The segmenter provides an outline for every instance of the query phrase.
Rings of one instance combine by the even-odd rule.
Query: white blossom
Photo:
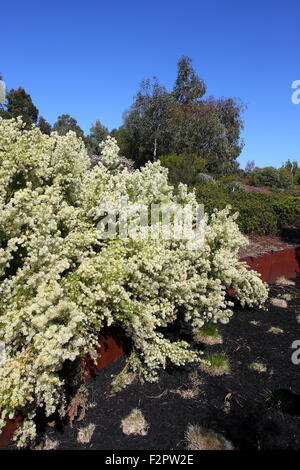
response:
[[[238,249],[247,242],[241,234],[229,209],[214,213],[210,218],[204,216],[205,235],[203,244],[194,250],[189,249],[185,240],[135,239],[98,240],[96,210],[101,203],[117,204],[123,196],[135,204],[197,204],[194,194],[181,184],[177,195],[168,183],[167,171],[157,163],[148,163],[144,168],[132,172],[115,170],[118,151],[115,139],[109,138],[102,146],[102,152],[107,165],[98,165],[90,171],[88,155],[81,140],[71,131],[65,137],[53,132],[50,136],[44,135],[36,127],[26,132],[21,120],[4,120],[0,119],[0,340],[5,343],[6,361],[0,364],[0,429],[5,423],[5,419],[26,413],[25,419],[16,436],[22,446],[35,436],[34,415],[37,407],[44,407],[48,416],[57,409],[62,416],[66,409],[63,381],[59,373],[66,359],[72,361],[88,352],[95,352],[101,327],[112,324],[121,326],[132,341],[133,351],[126,365],[143,379],[156,381],[159,368],[165,368],[169,360],[178,365],[199,359],[199,354],[189,349],[189,345],[183,341],[171,342],[158,330],[175,320],[179,311],[183,312],[186,320],[196,327],[209,321],[226,323],[232,314],[232,305],[225,297],[227,285],[233,287],[242,305],[259,306],[267,299],[267,289],[255,272],[249,270],[237,258]]]

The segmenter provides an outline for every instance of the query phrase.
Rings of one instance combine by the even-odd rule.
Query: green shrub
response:
[[[240,177],[236,175],[226,175],[224,176],[220,176],[222,177],[218,178],[218,182],[224,184],[231,183],[235,182],[240,181]]]
[[[211,214],[215,208],[222,210],[229,204],[234,212],[239,212],[237,222],[242,232],[246,233],[269,234],[275,234],[279,233],[284,225],[300,225],[300,198],[294,197],[281,196],[277,194],[270,194],[260,193],[236,189],[232,191],[231,185],[217,184],[197,185],[195,189],[198,202],[204,204],[205,211]]]
[[[172,155],[161,156],[160,159],[161,164],[169,170],[169,180],[171,184],[176,185],[182,183],[192,185],[198,183],[198,174],[204,170],[205,164],[205,160],[195,155],[188,155],[182,154],[178,155],[174,154]]]
[[[253,192],[237,191],[232,193],[232,206],[234,210],[239,212],[239,216],[237,220],[240,228],[245,233],[272,234],[278,233],[279,229],[279,222],[272,204],[273,197],[272,195]]]
[[[272,202],[273,209],[276,215],[280,225],[300,225],[300,198],[294,197],[278,197]]]
[[[273,167],[267,167],[263,168],[258,168],[252,172],[250,177],[249,184],[260,187],[268,187],[274,189],[288,190],[292,189],[293,185],[293,176],[291,172],[284,168],[277,169]]]
[[[229,188],[225,185],[218,183],[209,183],[205,185],[198,185],[195,187],[197,200],[200,203],[204,204],[205,211],[210,214],[214,211],[215,208],[220,209],[224,209],[226,206],[231,204],[232,200]]]

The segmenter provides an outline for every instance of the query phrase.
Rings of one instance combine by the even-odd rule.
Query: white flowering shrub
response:
[[[228,209],[214,213],[210,219],[205,218],[205,237],[203,245],[197,250],[188,250],[184,241],[129,239],[100,240],[96,228],[95,213],[100,203],[113,203],[125,196],[135,203],[186,202],[196,204],[195,196],[182,185],[176,195],[168,183],[167,172],[159,163],[148,163],[143,169],[130,172],[126,169],[118,170],[117,147],[115,140],[110,138],[102,148],[105,165],[101,163],[90,170],[88,156],[81,140],[71,131],[65,136],[43,134],[36,128],[25,132],[21,120],[0,120],[0,341],[5,344],[6,359],[0,365],[0,427],[4,426],[7,418],[13,418],[20,414],[24,416],[24,422],[15,435],[21,446],[35,436],[34,416],[39,407],[43,407],[48,417],[57,409],[62,416],[66,411],[65,386],[61,371],[65,360],[73,360],[95,350],[101,328],[106,325],[120,325],[132,341],[133,349],[126,366],[143,379],[153,381],[157,379],[158,370],[165,367],[168,361],[181,365],[188,361],[198,360],[198,353],[191,351],[185,341],[171,342],[158,330],[175,320],[179,311],[183,312],[186,321],[199,328],[206,322],[227,322],[232,313],[232,303],[225,299],[227,285],[233,287],[243,305],[260,306],[266,299],[267,291],[257,274],[238,261],[237,252],[246,242]]]

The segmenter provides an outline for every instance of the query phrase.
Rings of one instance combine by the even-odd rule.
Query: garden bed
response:
[[[240,250],[240,259],[247,262],[249,268],[254,269],[261,273],[262,279],[266,282],[272,282],[281,276],[286,276],[290,278],[295,278],[300,266],[300,256],[298,246],[294,243],[286,242],[277,237],[269,236],[261,236],[249,235],[249,246]],[[99,343],[101,351],[96,366],[88,356],[83,361],[84,375],[85,379],[89,379],[95,376],[97,370],[106,367],[128,351],[129,346],[121,330],[114,329],[108,329],[103,331],[99,339]],[[0,438],[0,448],[6,447],[10,441],[10,437],[20,422],[20,417],[16,420],[9,421]],[[258,311],[259,316],[265,314]],[[108,372],[111,368],[107,368]]]
[[[70,449],[186,449],[185,432],[189,424],[198,424],[221,434],[238,449],[300,449],[300,365],[294,365],[291,360],[293,341],[300,340],[300,277],[298,276],[295,286],[271,286],[270,299],[289,295],[286,308],[275,306],[270,302],[267,311],[236,308],[235,314],[229,323],[218,328],[224,343],[206,346],[202,343],[193,343],[208,353],[226,353],[230,364],[230,373],[216,377],[204,371],[196,364],[179,368],[171,367],[161,373],[160,382],[153,384],[141,384],[136,381],[117,394],[110,394],[111,375],[119,372],[124,362],[124,358],[120,358],[97,373],[95,378],[86,382],[89,405],[84,419],[71,425],[54,425],[53,421],[46,428],[47,448]],[[135,408],[140,409],[149,425],[147,434],[138,436],[126,435],[122,432],[121,421]],[[179,336],[192,341],[190,329],[180,323],[168,332],[171,338]],[[93,432],[89,442],[83,443],[78,442],[78,434],[81,429],[88,429],[88,425]],[[274,400],[281,389],[285,390],[280,400]]]

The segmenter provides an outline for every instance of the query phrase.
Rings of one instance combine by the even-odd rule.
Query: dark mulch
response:
[[[226,352],[230,361],[231,371],[229,375],[213,376],[201,371],[197,365],[191,365],[181,368],[171,367],[161,373],[160,382],[153,384],[133,383],[124,390],[114,395],[110,395],[110,378],[120,370],[124,362],[122,358],[98,372],[95,378],[87,382],[89,393],[89,401],[96,406],[89,409],[84,420],[74,424],[72,429],[68,424],[59,429],[47,427],[46,433],[53,440],[59,440],[59,449],[151,450],[182,449],[186,448],[184,437],[186,429],[189,423],[202,425],[222,434],[238,449],[300,449],[300,365],[294,365],[291,360],[293,341],[300,340],[300,326],[295,317],[300,314],[300,277],[297,278],[296,287],[271,287],[270,298],[285,293],[291,293],[296,297],[288,303],[288,308],[277,308],[271,305],[268,311],[244,310],[239,307],[228,325],[219,326],[224,341],[222,345],[206,346],[206,352]],[[127,436],[123,434],[120,425],[122,419],[130,413],[133,408],[140,408],[150,426],[147,436]],[[203,384],[199,386],[199,394],[197,398],[185,399],[173,390],[183,390],[190,387],[190,373],[197,368]],[[292,394],[293,406],[284,406],[285,402],[284,398],[273,407],[267,404],[266,397],[270,391],[277,391],[284,388],[283,397]],[[96,429],[89,444],[79,444],[76,440],[79,428],[94,422]],[[267,371],[260,373],[248,368],[253,361],[266,364]],[[268,332],[270,327],[280,327],[285,333],[276,335]],[[188,330],[182,330],[183,336],[188,336]],[[169,334],[174,336],[174,328]]]

